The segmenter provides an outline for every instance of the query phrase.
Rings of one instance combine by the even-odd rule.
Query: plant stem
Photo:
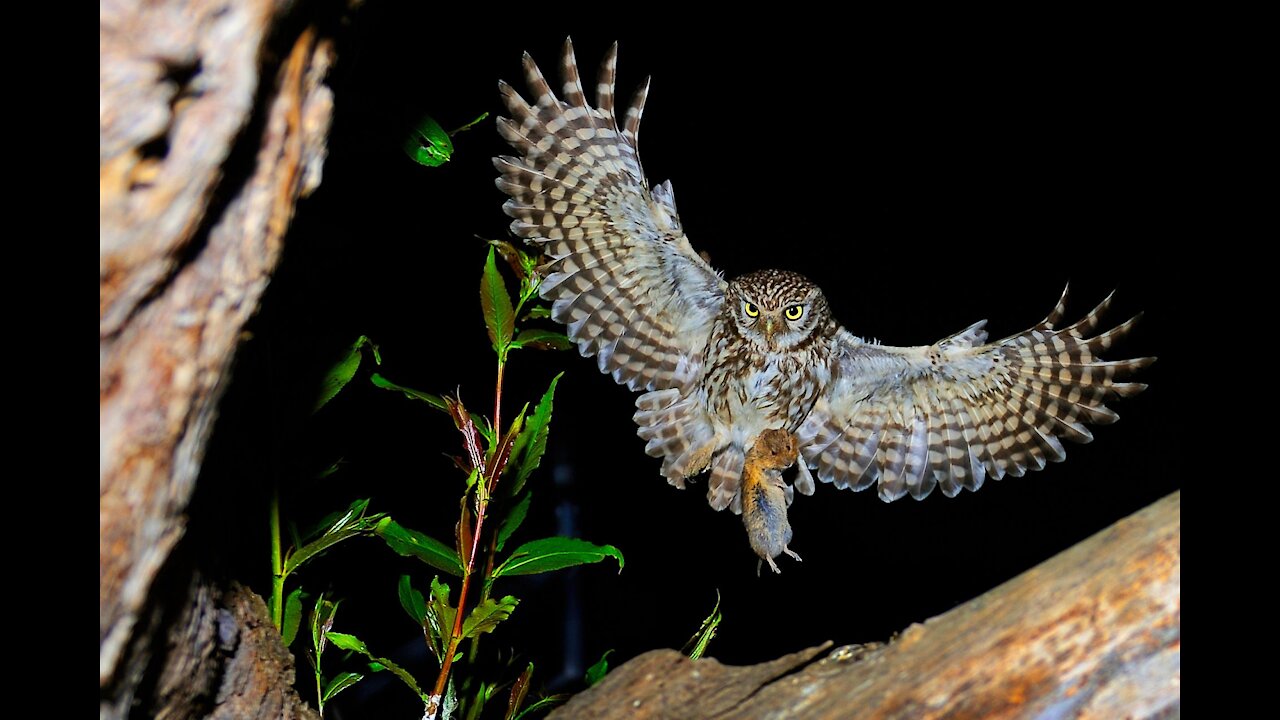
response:
[[[323,719],[324,707],[324,699],[322,685],[322,674],[320,668],[320,657],[317,653],[315,667],[315,674],[317,697],[317,703],[319,710],[319,714]]]
[[[441,665],[441,669],[432,693],[432,702],[435,707],[429,706],[427,716],[434,717],[438,706],[439,699],[443,697],[454,657],[461,639],[466,601],[474,569],[475,551],[483,525],[484,514],[478,513],[472,539],[472,551],[464,571],[453,629]]]
[[[499,355],[496,377],[493,424],[495,441],[502,436],[501,431],[501,418],[500,414],[502,394],[505,363],[505,351]],[[496,475],[492,480],[496,482]]]
[[[477,491],[475,523],[470,541],[471,547],[464,570],[455,617],[454,626],[441,663],[441,668],[428,705],[426,717],[435,717],[446,688],[454,657],[461,640],[466,605],[487,510],[488,500],[495,488],[501,468],[494,468],[492,477],[481,477],[477,485],[482,485],[485,491]],[[496,377],[493,421],[494,449],[503,435],[501,428],[501,402],[505,363],[505,347],[499,354]],[[492,558],[490,557],[485,574],[492,569]]]
[[[282,630],[283,620],[283,599],[284,579],[281,541],[279,487],[278,482],[273,488],[270,504],[269,513],[272,571],[271,616],[274,624],[278,632]]]
[[[496,551],[497,537],[496,533],[491,536],[488,549],[483,576],[486,580],[482,585],[481,593],[479,599],[479,603],[483,603],[488,599],[491,586],[489,579],[491,578],[493,570]],[[469,662],[474,662],[478,655],[478,644],[480,637],[478,634],[472,637],[468,652],[468,658]]]

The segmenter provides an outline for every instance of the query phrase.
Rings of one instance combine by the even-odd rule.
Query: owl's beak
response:
[[[771,317],[766,317],[764,321],[764,333],[768,341],[772,343],[775,330],[775,319]]]

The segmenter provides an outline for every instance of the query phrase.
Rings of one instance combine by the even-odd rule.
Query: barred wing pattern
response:
[[[522,61],[534,102],[529,104],[505,82],[498,87],[511,118],[497,118],[499,133],[520,155],[495,158],[498,187],[511,197],[503,206],[514,234],[542,245],[551,262],[540,293],[552,303],[552,318],[565,324],[583,356],[596,356],[600,369],[635,391],[684,387],[694,379],[726,288],[724,280],[693,251],[681,228],[669,181],[650,190],[637,155],[637,133],[647,93],[648,81],[635,95],[620,127],[614,113],[616,42],[603,61],[597,84],[597,108],[587,104],[570,41],[566,41],[562,57],[563,99],[558,99],[527,52]]]
[[[1140,315],[1108,331],[1091,336],[1110,302],[1110,296],[1078,323],[1059,330],[1068,291],[1045,320],[1029,330],[986,345],[985,320],[931,346],[904,348],[865,343],[841,328],[832,382],[798,432],[803,458],[822,481],[860,491],[878,482],[879,496],[888,503],[909,493],[920,500],[937,486],[950,498],[965,488],[976,491],[987,477],[1020,476],[1066,458],[1060,437],[1083,443],[1093,439],[1083,423],[1110,424],[1119,417],[1102,403],[1110,398],[1131,396],[1145,389],[1146,384],[1115,381],[1155,361],[1150,357],[1104,363],[1097,355],[1132,328]]]
[[[775,487],[744,501],[739,490],[747,456],[763,433],[793,430],[802,462],[794,487],[806,495],[813,491],[813,476],[842,488],[865,489],[877,484],[881,499],[924,498],[937,486],[948,496],[979,488],[988,477],[1018,476],[1066,457],[1061,438],[1086,443],[1093,438],[1085,423],[1108,424],[1118,419],[1104,402],[1140,392],[1146,385],[1122,381],[1155,359],[1145,358],[1106,362],[1098,356],[1132,328],[1137,318],[1096,334],[1110,297],[1077,323],[1061,329],[1067,292],[1044,321],[1022,333],[988,344],[983,321],[927,347],[891,347],[863,341],[835,323],[820,290],[804,277],[779,271],[753,273],[728,284],[694,252],[682,228],[669,182],[650,188],[638,159],[637,133],[649,87],[646,80],[619,119],[613,109],[617,44],[608,51],[597,78],[595,107],[588,105],[571,44],[566,40],[561,62],[562,86],[559,98],[527,53],[522,60],[532,104],[503,82],[498,86],[510,118],[497,118],[498,131],[517,153],[494,159],[513,233],[540,246],[549,259],[540,291],[583,355],[595,357],[601,370],[641,394],[634,417],[647,454],[664,458],[662,474],[675,486],[709,469],[708,500],[713,508],[741,510],[757,553],[766,560],[784,551],[791,531]]]

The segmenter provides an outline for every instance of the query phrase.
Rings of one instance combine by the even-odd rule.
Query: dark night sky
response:
[[[504,413],[538,397],[554,373],[564,370],[544,469],[534,476],[534,507],[519,540],[557,532],[557,526],[625,552],[625,571],[602,565],[497,586],[525,601],[487,647],[517,649],[548,683],[569,661],[574,679],[610,647],[614,664],[656,647],[680,647],[709,611],[719,589],[725,619],[709,653],[732,665],[759,662],[830,639],[838,644],[878,640],[966,601],[1180,487],[1182,468],[1172,440],[1189,440],[1173,402],[1183,392],[1173,336],[1179,299],[1199,292],[1165,262],[1188,232],[1178,143],[1186,134],[1181,66],[1155,60],[1152,46],[1133,34],[1029,30],[1018,36],[953,37],[873,26],[848,35],[760,26],[742,33],[667,33],[566,23],[552,27],[504,21],[502,33],[426,32],[424,19],[375,4],[347,31],[333,76],[338,110],[322,187],[300,205],[285,259],[240,357],[201,487],[235,488],[237,521],[209,523],[228,569],[267,591],[264,491],[273,475],[284,477],[289,509],[306,520],[360,496],[412,527],[449,539],[462,479],[443,455],[460,451],[446,416],[361,382],[305,424],[296,403],[318,368],[361,333],[380,343],[388,378],[427,391],[460,393],[475,411],[492,405],[492,366],[476,294],[485,248],[474,236],[507,236],[490,156],[507,151],[489,120],[456,138],[455,161],[437,170],[414,165],[400,152],[404,123],[428,111],[448,129],[498,107],[496,81],[502,77],[523,91],[519,53],[528,49],[551,76],[566,32],[588,78],[611,41],[620,39],[619,94],[654,77],[640,135],[645,171],[654,182],[671,178],[686,232],[728,277],[768,266],[800,271],[824,287],[836,315],[854,333],[897,345],[926,344],[986,317],[994,339],[1039,322],[1071,280],[1073,320],[1116,287],[1112,322],[1145,310],[1143,323],[1110,357],[1157,355],[1146,394],[1111,405],[1123,418],[1085,446],[1068,445],[1067,462],[956,497],[892,503],[823,485],[790,509],[800,564],[781,558],[782,575],[760,577],[738,517],[708,508],[701,483],[685,493],[666,485],[630,421],[635,397],[574,352],[514,355]],[[432,571],[370,542],[352,542],[302,574],[301,583],[345,597],[336,629],[355,632],[423,677],[434,677],[418,634],[396,604],[396,577],[410,571],[424,587]],[[380,679],[347,697],[347,717],[413,711],[413,697]],[[344,471],[323,480],[306,480],[306,473],[341,457]],[[575,614],[578,639],[566,635],[566,617]]]

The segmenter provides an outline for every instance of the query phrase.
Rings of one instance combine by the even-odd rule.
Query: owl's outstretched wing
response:
[[[632,389],[662,390],[687,382],[691,363],[698,363],[724,296],[726,284],[693,250],[680,225],[669,181],[650,190],[637,155],[637,133],[649,82],[636,93],[620,126],[614,112],[615,44],[606,55],[598,77],[596,107],[587,104],[570,41],[566,41],[562,58],[563,99],[558,99],[527,52],[522,61],[534,102],[531,106],[505,82],[498,87],[511,118],[497,118],[499,132],[520,154],[493,159],[501,175],[495,183],[511,197],[504,205],[513,234],[542,245],[551,262],[540,293],[552,302],[552,318],[564,323],[584,356],[596,355],[600,369]]]
[[[1059,437],[1083,443],[1093,438],[1084,423],[1109,424],[1119,417],[1102,403],[1108,399],[1133,395],[1146,388],[1145,384],[1116,381],[1153,362],[1154,357],[1105,362],[1097,356],[1132,327],[1138,316],[1108,331],[1093,336],[1110,296],[1078,323],[1055,330],[1064,315],[1066,291],[1047,319],[1029,330],[986,345],[985,320],[930,346],[902,348],[865,343],[841,328],[832,381],[798,432],[803,457],[821,479],[842,488],[865,489],[878,481],[880,498],[890,502],[908,493],[920,500],[937,486],[950,498],[963,488],[978,490],[986,477],[1020,476],[1066,457]]]

